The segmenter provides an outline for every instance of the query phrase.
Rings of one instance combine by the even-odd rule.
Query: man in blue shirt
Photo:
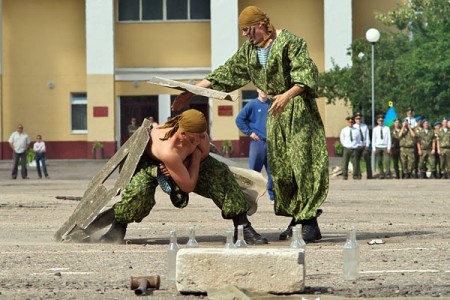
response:
[[[268,167],[267,160],[266,133],[266,125],[268,113],[271,103],[266,93],[259,89],[257,89],[258,94],[258,98],[255,98],[244,106],[236,118],[236,125],[244,134],[250,137],[249,160],[249,168],[256,171],[261,172],[263,166],[264,166],[268,176],[268,188],[269,198],[273,204],[274,194],[272,186],[272,178]]]

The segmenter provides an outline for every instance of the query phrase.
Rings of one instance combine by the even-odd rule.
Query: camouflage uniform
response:
[[[198,181],[196,186],[194,192],[204,197],[212,199],[215,204],[222,210],[222,217],[226,219],[230,219],[249,210],[249,205],[240,187],[233,174],[229,169],[227,165],[209,156],[201,162]],[[141,222],[143,218],[147,216],[155,204],[155,190],[158,185],[157,175],[158,175],[159,162],[155,161],[144,154],[139,163],[131,182],[125,188],[121,196],[122,200],[114,205],[115,218],[118,222],[123,223]],[[188,203],[189,195],[179,189],[170,177],[169,179],[171,191],[170,196],[173,205],[179,208],[184,208]]]
[[[446,133],[442,127],[439,132],[436,133],[437,137],[437,141],[439,142],[439,147],[441,152],[440,157],[440,170],[445,178],[448,178],[449,174],[450,162],[450,128],[449,130],[448,128]]]
[[[399,166],[400,160],[400,137],[399,132],[400,134],[400,129],[392,128],[391,131],[391,143],[392,141],[391,148],[391,152],[393,161],[393,165],[397,179],[401,179]]]
[[[400,137],[400,153],[402,164],[403,173],[409,178],[414,167],[414,150],[416,142],[415,141],[415,137],[412,136],[409,130],[405,129]]]
[[[419,162],[419,168],[421,173],[421,177],[425,179],[426,165],[427,160],[429,160],[430,168],[433,175],[436,171],[436,167],[435,162],[434,153],[432,153],[433,145],[435,138],[434,131],[429,129],[427,134],[424,129],[420,130],[421,131],[416,131],[418,135],[417,136],[418,143],[420,144],[420,148],[422,152]]]
[[[284,93],[295,85],[305,88],[304,92],[290,100],[281,115],[273,115],[269,114],[267,124],[268,164],[272,174],[275,197],[274,209],[276,215],[291,216],[297,221],[307,220],[318,216],[321,212],[320,207],[325,200],[328,192],[329,183],[328,166],[328,155],[324,129],[316,102],[318,73],[317,67],[310,58],[305,41],[283,29],[272,44],[272,48],[265,68],[258,62],[257,49],[248,39],[231,58],[206,78],[211,82],[213,89],[228,92],[235,90],[251,82],[269,95],[276,95]]]

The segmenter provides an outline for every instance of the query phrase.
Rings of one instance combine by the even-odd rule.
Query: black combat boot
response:
[[[314,218],[309,220],[303,221],[301,221],[302,227],[302,232],[303,240],[307,243],[311,243],[319,240],[322,238],[319,226],[318,225],[317,218]]]
[[[426,179],[429,177],[427,177],[425,172],[421,172],[420,175],[420,179]]]
[[[243,225],[243,229],[244,239],[246,243],[251,245],[256,244],[268,244],[268,240],[257,233],[251,225],[251,224],[247,217],[246,212],[235,217],[233,217],[233,222],[235,227],[234,236],[234,242],[236,242],[238,234],[238,229],[236,228],[240,225]]]
[[[292,236],[292,228],[297,225],[297,224],[294,218],[292,218],[292,219],[286,230],[282,232],[279,236],[279,240],[286,240],[291,238]]]
[[[436,172],[434,171],[432,171],[430,177],[430,179],[436,179]]]
[[[109,208],[100,213],[88,226],[85,230],[86,233],[90,235],[95,232],[110,225],[111,225],[115,218],[114,210],[113,208]]]
[[[116,220],[115,219],[112,223],[111,228],[100,238],[100,242],[105,243],[110,243],[123,244],[124,242],[124,238],[126,233],[127,225],[126,223],[120,223]]]
[[[445,172],[443,176],[444,179],[449,179],[449,173],[447,172]]]

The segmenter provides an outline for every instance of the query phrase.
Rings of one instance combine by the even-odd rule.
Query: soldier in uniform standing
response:
[[[387,175],[387,178],[391,178],[390,165],[390,160],[391,138],[390,131],[389,127],[383,125],[384,117],[381,115],[377,115],[377,126],[373,129],[372,136],[372,150],[376,157],[376,161],[379,169],[380,175],[380,179],[384,179]],[[385,172],[384,168],[386,168],[386,172]]]
[[[408,179],[412,178],[412,173],[414,161],[414,148],[416,144],[415,139],[415,133],[408,121],[409,120],[405,118],[403,121],[402,127],[399,134],[400,136],[400,148],[401,158],[404,176],[403,179]]]
[[[414,151],[414,178],[419,178],[419,172],[420,168],[419,166],[420,156],[418,152],[418,149],[417,144]],[[414,127],[413,128],[417,137],[423,130],[423,124],[422,117],[420,116],[416,116],[418,117],[415,117],[416,122],[416,126]]]
[[[436,173],[436,169],[434,156],[435,150],[435,136],[434,131],[430,128],[429,119],[423,119],[423,130],[416,130],[417,138],[417,146],[419,158],[419,164],[420,174],[419,178],[423,179],[427,179],[426,170],[426,164],[428,160],[431,171],[431,178],[434,178]]]
[[[399,167],[400,161],[400,139],[401,123],[401,119],[397,118],[394,122],[394,124],[391,130],[391,153],[393,161],[393,165],[395,173],[395,178],[398,179],[402,178]]]
[[[355,124],[353,126],[357,129],[359,130],[360,135],[361,139],[360,140],[360,144],[357,150],[359,153],[358,152],[359,157],[363,157],[364,160],[366,165],[366,171],[367,179],[372,179],[371,156],[370,149],[369,151],[370,143],[370,136],[368,127],[366,124],[362,123],[362,119],[361,121],[362,116],[360,113],[356,113],[354,117]],[[359,179],[361,178],[361,174],[359,172]]]
[[[344,148],[343,155],[343,162],[342,166],[343,170],[343,179],[346,180],[348,179],[348,165],[351,158],[353,155],[352,165],[353,163],[353,179],[361,179],[360,164],[360,153],[359,149],[360,145],[360,131],[353,126],[354,122],[353,117],[349,116],[346,118],[347,126],[341,130],[340,137],[340,141]]]
[[[435,161],[436,173],[434,178],[436,179],[440,179],[441,177],[440,161],[440,157],[437,150],[437,142],[439,138],[438,135],[439,130],[440,132],[441,125],[441,121],[437,120],[439,121],[435,121],[433,125],[434,129],[435,139],[435,151],[434,155]]]
[[[448,122],[447,118],[442,118],[442,126],[439,132],[437,132],[437,151],[439,156],[440,162],[440,172],[442,172],[441,178],[449,179],[449,177],[450,143],[450,131],[448,127]]]

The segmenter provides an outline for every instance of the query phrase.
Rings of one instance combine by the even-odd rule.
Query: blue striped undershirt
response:
[[[257,47],[257,53],[258,59],[263,68],[266,68],[268,57],[272,48],[273,43],[271,43],[267,48]]]

